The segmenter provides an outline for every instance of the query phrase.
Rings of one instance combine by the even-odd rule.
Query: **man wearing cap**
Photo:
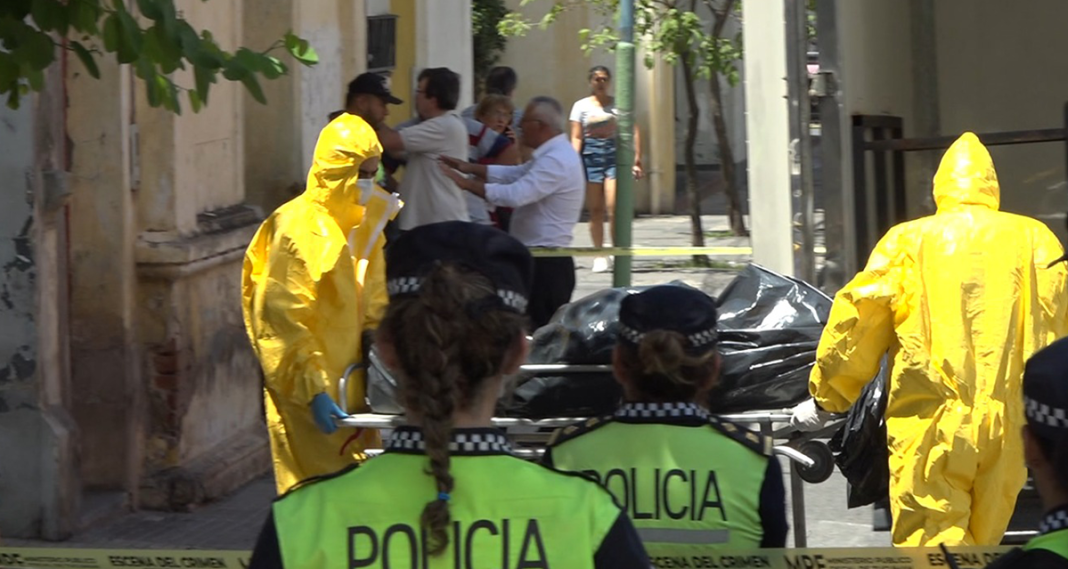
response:
[[[892,359],[885,415],[888,440],[893,543],[897,546],[994,545],[1000,543],[1026,478],[1019,432],[1025,421],[1019,393],[1024,361],[1036,351],[1068,333],[1068,275],[1063,264],[1049,265],[1064,253],[1061,244],[1045,224],[1033,219],[999,211],[1000,191],[991,156],[973,133],[964,133],[947,151],[934,178],[935,214],[895,226],[877,243],[865,269],[838,293],[819,344],[809,386],[813,398],[794,409],[793,426],[805,430],[821,427],[828,412],[843,413],[856,401],[864,385],[876,375],[884,354]]]
[[[390,90],[388,78],[376,73],[367,72],[356,77],[348,86],[344,111],[337,111],[330,116],[331,121],[344,112],[361,117],[373,129],[378,129],[389,115],[388,105],[401,105],[403,101],[392,94]]]
[[[365,458],[364,449],[379,444],[377,431],[338,431],[334,421],[348,412],[339,407],[338,381],[350,366],[363,364],[363,334],[377,327],[387,303],[382,229],[401,207],[396,197],[376,187],[371,180],[382,150],[370,122],[384,118],[388,94],[373,77],[360,76],[354,84],[359,92],[349,98],[349,108],[359,114],[341,113],[320,132],[304,193],[279,207],[261,226],[246,251],[242,274],[243,315],[247,333],[264,372],[264,399],[277,488],[280,495],[305,478],[332,472]],[[361,407],[364,400],[364,370],[356,369],[349,378],[347,400]]]
[[[1031,472],[1046,513],[1039,528],[1039,535],[1022,548],[1015,549],[987,567],[990,569],[1068,569],[1068,339],[1061,339],[1035,354],[1026,364],[1023,381],[1023,395],[1026,423],[1022,430],[1025,460]]]
[[[559,102],[549,97],[536,97],[528,104],[523,117],[523,143],[535,150],[530,161],[520,166],[505,166],[468,163],[442,157],[442,171],[462,188],[484,199],[493,206],[514,207],[509,232],[527,246],[534,248],[551,248],[568,247],[572,241],[574,228],[580,217],[585,191],[585,180],[581,158],[571,145],[563,129],[564,114]],[[574,260],[568,256],[535,257],[535,283],[528,311],[535,328],[547,323],[559,307],[569,302],[575,286]],[[462,174],[474,174],[470,179]]]

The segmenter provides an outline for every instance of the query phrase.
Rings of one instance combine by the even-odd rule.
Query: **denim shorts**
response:
[[[592,183],[602,183],[607,179],[616,179],[616,146],[614,138],[584,138],[582,156],[585,169],[587,182]]]

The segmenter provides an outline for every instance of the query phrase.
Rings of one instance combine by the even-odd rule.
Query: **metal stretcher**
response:
[[[813,433],[799,433],[783,425],[789,422],[791,416],[788,410],[770,410],[718,415],[722,419],[743,425],[755,425],[762,434],[785,443],[773,446],[773,453],[788,459],[794,538],[795,547],[807,547],[807,533],[803,482],[818,483],[828,480],[834,469],[833,455],[827,445],[819,440],[829,437],[837,428],[837,423]],[[494,417],[493,425],[507,432],[516,445],[514,453],[521,458],[536,460],[542,455],[553,430],[583,421],[584,417],[564,417],[535,419],[511,417]],[[338,427],[352,428],[391,429],[406,424],[404,415],[373,413],[359,413],[337,420]],[[563,374],[602,373],[612,370],[610,365],[541,364],[526,364],[521,367],[521,374],[534,375],[542,373]],[[346,389],[349,376],[359,367],[354,364],[348,368],[339,383],[339,406],[347,411]],[[368,360],[378,373],[390,375],[372,349]],[[378,455],[383,449],[367,449],[369,455]]]

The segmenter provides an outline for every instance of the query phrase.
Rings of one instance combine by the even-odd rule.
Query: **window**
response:
[[[367,49],[368,59],[367,66],[369,71],[376,72],[392,70],[396,65],[396,28],[397,16],[391,14],[367,17],[367,32],[368,42]]]

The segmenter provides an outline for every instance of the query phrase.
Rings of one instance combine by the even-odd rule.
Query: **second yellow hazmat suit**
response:
[[[265,375],[265,406],[277,487],[280,494],[307,477],[331,473],[364,458],[363,449],[379,444],[377,431],[364,431],[353,439],[357,432],[343,428],[327,436],[316,426],[309,404],[319,392],[339,401],[338,382],[348,366],[361,361],[361,332],[377,327],[388,300],[384,277],[383,228],[401,207],[397,198],[358,178],[360,163],[382,155],[376,132],[360,117],[344,113],[321,131],[304,193],[278,208],[262,225],[246,251],[242,279],[244,323]],[[365,385],[362,371],[350,377],[347,399],[350,413],[363,409]]]
[[[837,294],[817,352],[817,362],[810,378],[810,391],[820,408],[844,413],[858,397],[862,387],[877,373],[881,356],[888,353],[892,361],[886,418],[890,458],[890,493],[895,546],[999,544],[1026,478],[1020,430],[1024,423],[1021,393],[1022,370],[1029,356],[1067,332],[1068,312],[1065,264],[1047,265],[1061,256],[1063,248],[1049,229],[1038,220],[999,211],[1000,192],[991,156],[975,135],[967,132],[948,149],[933,180],[937,214],[895,226],[879,241],[865,268]]]

